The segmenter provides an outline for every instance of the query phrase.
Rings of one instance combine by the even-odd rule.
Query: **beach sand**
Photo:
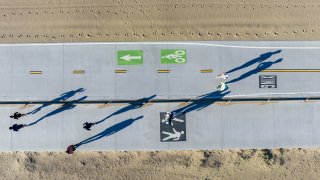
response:
[[[319,24],[320,18],[320,1],[316,0],[301,1],[297,0],[271,0],[267,1],[257,0],[187,0],[115,0],[111,1],[95,0],[62,0],[58,1],[48,0],[30,0],[23,2],[16,0],[2,0],[0,4],[0,43],[50,42],[93,42],[116,41],[159,41],[214,40],[316,40],[320,38],[320,28]]]
[[[276,150],[244,150],[206,151],[168,151],[146,152],[76,152],[72,156],[62,152],[61,153],[47,152],[49,153],[26,152],[0,153],[0,171],[1,179],[74,179],[146,179],[150,180],[155,179],[159,180],[168,179],[204,180],[223,179],[271,179],[275,180],[290,179],[318,179],[320,171],[320,151],[315,149],[280,149]]]
[[[267,1],[259,0],[180,0],[173,1],[167,0],[111,0],[107,1],[99,0],[33,0],[23,1],[13,0],[1,0],[0,5],[0,43],[84,42],[127,41],[182,41],[205,40],[320,40],[320,1],[316,0],[271,0]],[[251,179],[318,179],[320,172],[320,151],[316,149],[278,149],[276,150],[236,150],[214,151],[171,151],[149,152],[82,152],[76,151],[74,155],[69,155],[64,152],[0,152],[0,179],[136,179]]]

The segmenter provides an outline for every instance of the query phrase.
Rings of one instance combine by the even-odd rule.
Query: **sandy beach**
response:
[[[301,1],[297,0],[264,1],[260,0],[241,1],[233,0],[222,1],[214,0],[201,0],[197,1],[189,0],[179,0],[175,1],[161,0],[118,0],[111,1],[95,0],[91,1],[87,0],[52,1],[48,0],[32,0],[25,2],[5,0],[1,2],[0,15],[0,37],[1,43],[49,42],[88,42],[121,41],[160,41],[193,40],[317,40],[320,36],[319,15],[320,2],[316,0]]]
[[[297,0],[271,0],[267,1],[257,0],[196,0],[178,0],[174,1],[164,0],[61,0],[57,1],[47,0],[30,0],[22,2],[17,0],[2,0],[0,4],[0,43],[7,43],[105,42],[112,41],[179,41],[202,40],[320,40],[320,1],[316,0],[301,1]],[[179,151],[157,152],[76,152],[72,156],[63,152],[0,152],[0,179],[146,179],[249,179],[318,179],[320,172],[320,151],[316,149],[278,149],[274,150],[235,150],[213,151]]]
[[[222,179],[272,179],[276,180],[285,179],[318,179],[320,171],[319,162],[320,164],[319,150],[313,149],[280,149],[276,150],[244,150],[206,151],[187,151],[133,152],[91,152],[89,153],[77,152],[71,156],[63,152],[59,153],[52,152],[44,153],[18,152],[0,154],[1,163],[0,168],[1,179],[107,179],[154,179],[158,180],[167,179],[186,179],[190,180],[199,179],[205,180]]]

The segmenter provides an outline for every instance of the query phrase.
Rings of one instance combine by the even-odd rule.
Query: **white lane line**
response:
[[[320,92],[292,92],[288,93],[266,93],[250,94],[241,94],[237,95],[223,96],[226,97],[245,97],[256,96],[271,95],[290,95],[305,94],[320,94]]]
[[[251,46],[231,45],[215,44],[201,43],[181,42],[104,42],[98,43],[100,42],[94,43],[89,43],[91,42],[87,43],[40,43],[20,44],[0,44],[0,46],[13,46],[11,47],[18,46],[51,46],[72,45],[78,45],[76,46],[85,45],[189,45],[198,46],[219,47],[234,48],[255,49],[320,49],[320,45],[317,47],[294,47],[282,46],[284,47],[278,46],[279,47],[271,46],[270,47],[264,46]],[[276,42],[278,41],[273,41],[275,42],[271,42],[271,44]],[[258,41],[261,42],[267,42],[265,41]]]

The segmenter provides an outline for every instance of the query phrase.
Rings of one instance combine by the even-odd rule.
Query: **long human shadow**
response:
[[[82,98],[75,100],[69,102],[65,104],[61,107],[47,114],[36,121],[29,124],[28,126],[34,125],[43,120],[44,119],[57,114],[67,110],[74,109],[72,108],[76,107],[75,103],[77,103],[86,99],[87,97],[88,96],[83,96]]]
[[[86,144],[97,140],[104,137],[112,135],[125,128],[129,126],[135,122],[136,121],[143,118],[143,116],[140,116],[136,118],[131,118],[114,125],[95,135],[78,143],[74,145],[76,148],[84,144]]]
[[[244,68],[248,67],[256,63],[260,63],[271,57],[272,55],[277,54],[281,52],[281,50],[277,50],[279,51],[269,52],[262,54],[258,57],[247,62],[240,66],[230,70],[225,73],[229,74],[227,73],[233,73],[231,72],[237,71]]]
[[[226,84],[228,84],[236,82],[246,78],[254,74],[256,74],[263,70],[264,70],[270,67],[274,64],[281,62],[283,59],[281,58],[273,62],[271,61],[264,62],[259,64],[256,68],[244,74],[243,74],[237,78],[231,80],[225,83]]]
[[[78,88],[80,89],[69,91],[70,92],[66,92],[62,94],[57,98],[54,99],[49,102],[45,103],[41,106],[37,108],[32,111],[27,113],[28,114],[34,114],[41,110],[42,108],[52,105],[54,103],[61,102],[59,101],[64,101],[75,95],[77,93],[79,93],[85,91],[85,89],[83,88]]]
[[[219,91],[215,91],[213,92],[199,96],[198,96],[196,100],[189,104],[185,106],[178,109],[172,111],[173,114],[176,114],[173,116],[179,116],[180,114],[184,114],[188,113],[192,111],[199,111],[213,104],[219,100],[220,100],[225,96],[231,92],[232,91],[227,91],[223,92]]]
[[[151,100],[152,99],[156,97],[156,95],[152,95],[152,96],[144,98],[142,98],[132,102],[130,102],[128,106],[124,107],[113,113],[101,120],[96,122],[94,122],[94,124],[98,124],[103,122],[109,118],[116,115],[132,110],[140,108],[145,104]]]

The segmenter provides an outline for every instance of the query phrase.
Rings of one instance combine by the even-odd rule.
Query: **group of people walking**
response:
[[[19,131],[19,129],[29,126],[26,124],[15,124],[10,127],[8,128],[11,130],[15,131]],[[27,114],[23,114],[18,112],[15,112],[14,114],[9,117],[12,118],[16,120],[17,120],[22,117],[27,116]]]
[[[279,59],[273,62],[272,61],[264,62],[265,60],[269,58],[273,55],[282,52],[280,50],[273,52],[268,52],[260,55],[260,56],[226,72],[224,72],[216,76],[217,79],[221,80],[219,85],[216,87],[218,92],[222,92],[227,90],[228,88],[227,84],[233,83],[248,77],[270,67],[274,64],[281,62],[282,58]],[[39,111],[43,108],[50,105],[54,102],[66,101],[69,98],[78,93],[85,91],[86,90],[82,88],[78,88],[80,89],[70,91],[62,94],[57,98],[48,103],[43,104],[42,106],[26,114],[16,112],[9,117],[17,120],[30,114],[34,114]],[[56,111],[50,113],[34,123],[28,124],[13,124],[9,129],[13,131],[19,131],[19,129],[30,126],[47,117],[62,111],[66,109],[69,109],[74,107],[73,103],[81,101],[86,98],[86,96],[76,101],[72,101],[68,104],[67,108],[64,106]],[[116,112],[100,121],[91,123],[92,122],[86,122],[82,125],[84,129],[90,131],[93,126],[98,124],[102,122],[106,119],[112,116],[131,109],[135,109],[141,107],[144,103],[139,105],[132,104],[129,106]],[[251,66],[256,63],[260,64],[254,69],[244,74],[237,78],[227,82],[224,81],[229,78],[229,74],[234,72]],[[172,111],[170,112],[166,112],[164,120],[167,125],[174,126],[172,121],[176,121],[177,117],[181,114],[177,111]],[[79,145],[70,145],[67,149],[66,153],[72,154],[76,149]],[[176,132],[174,129],[173,127],[174,132]],[[149,98],[153,98],[153,96]]]
[[[15,131],[19,131],[19,129],[29,126],[30,125],[24,124],[14,124],[8,129]],[[17,112],[14,113],[14,114],[9,117],[16,120],[18,120],[23,117],[27,116],[29,114],[24,114]],[[76,150],[76,146],[75,145],[71,145],[69,146],[68,147],[66,153],[71,154]],[[91,130],[91,127],[96,123],[89,123],[87,122],[83,124],[83,128],[87,130]]]
[[[168,124],[171,126],[173,126],[172,120],[177,116],[177,113],[173,112],[166,112],[164,120],[165,120],[166,124]],[[29,126],[30,125],[24,124],[14,124],[8,129],[15,131],[19,131],[19,129]],[[17,112],[14,113],[14,114],[9,117],[12,118],[16,120],[18,120],[23,117],[27,116],[29,114],[24,114]],[[86,122],[83,124],[83,128],[86,130],[90,131],[92,126],[93,126],[97,123]],[[221,91],[225,91],[228,87],[226,85],[223,81],[221,81],[219,86],[217,86],[217,90]],[[229,75],[226,73],[224,72],[216,76],[216,78],[225,80],[229,78]],[[71,145],[69,146],[68,147],[66,153],[71,154],[76,150],[77,146],[75,145]]]

